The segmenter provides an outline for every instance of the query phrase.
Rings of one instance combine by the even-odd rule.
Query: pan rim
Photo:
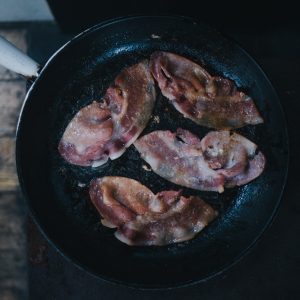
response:
[[[108,283],[112,283],[118,285],[141,290],[164,290],[191,286],[196,284],[203,283],[227,271],[236,264],[251,251],[261,238],[266,231],[271,225],[277,215],[287,181],[289,162],[290,158],[289,141],[286,118],[279,98],[276,91],[268,77],[254,58],[243,48],[231,38],[225,37],[234,42],[236,46],[259,70],[269,86],[276,99],[282,117],[284,134],[286,138],[286,145],[287,151],[282,184],[277,200],[274,204],[274,208],[272,212],[257,236],[242,252],[222,267],[219,271],[215,271],[204,278],[176,283],[157,285],[134,283],[107,277],[91,270],[86,266],[73,257],[68,254],[49,237],[40,220],[29,200],[30,198],[27,191],[22,172],[21,164],[20,129],[22,125],[22,118],[25,106],[36,84],[40,80],[40,75],[47,71],[47,67],[58,54],[64,49],[79,39],[92,32],[120,22],[131,20],[149,18],[153,19],[158,18],[180,20],[188,20],[198,26],[202,24],[189,17],[170,15],[155,16],[139,15],[133,16],[121,17],[104,21],[89,28],[83,31],[74,37],[58,49],[47,61],[40,71],[38,76],[29,89],[25,97],[18,120],[16,132],[16,149],[15,153],[18,177],[23,196],[32,218],[42,234],[50,245],[54,247],[68,262],[72,262],[75,266],[91,275]]]

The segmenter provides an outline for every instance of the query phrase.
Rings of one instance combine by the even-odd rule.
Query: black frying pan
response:
[[[16,158],[20,183],[32,215],[46,236],[61,253],[82,268],[104,279],[136,287],[151,288],[175,287],[205,280],[225,270],[244,255],[255,243],[270,223],[278,207],[287,174],[288,145],[285,121],[277,95],[264,73],[251,57],[237,45],[212,29],[183,17],[131,17],[102,23],[84,32],[62,47],[44,66],[28,92],[20,117],[17,132]],[[266,156],[267,164],[265,171],[258,179],[243,187],[227,190],[222,194],[183,189],[183,193],[200,195],[220,211],[220,216],[193,240],[164,247],[129,247],[115,239],[112,230],[102,226],[96,211],[89,201],[87,185],[92,178],[108,175],[118,175],[137,179],[155,192],[172,189],[179,189],[179,187],[142,168],[143,163],[134,147],[130,147],[122,157],[99,168],[86,168],[70,165],[61,158],[57,150],[57,146],[65,128],[76,112],[94,99],[100,99],[111,82],[122,69],[148,57],[154,50],[164,50],[178,53],[202,64],[211,72],[234,80],[240,89],[250,94],[254,99],[265,120],[263,125],[246,127],[238,131],[257,143]],[[161,122],[157,124],[151,120],[143,134],[159,128],[174,130],[178,127],[186,128],[202,137],[208,130],[181,116],[160,93],[153,115],[159,115]]]

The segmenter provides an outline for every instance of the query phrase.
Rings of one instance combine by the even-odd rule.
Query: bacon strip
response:
[[[103,219],[102,224],[108,227],[117,227],[115,235],[119,240],[129,245],[164,245],[188,240],[192,238],[217,216],[217,212],[210,206],[197,196],[186,197],[182,196],[180,191],[164,191],[154,195],[149,189],[133,179],[122,177],[104,177],[93,180],[90,185],[90,194],[91,200],[94,205]]]
[[[154,81],[150,73],[147,60],[125,69],[117,76],[113,85],[109,87],[105,95],[100,103],[95,101],[91,104],[81,109],[70,122],[65,131],[59,144],[58,149],[61,155],[70,163],[82,166],[98,166],[103,164],[109,159],[115,159],[121,156],[130,145],[134,142],[145,127],[149,120],[151,115],[155,100],[155,90]]]
[[[254,125],[264,122],[256,107],[252,98],[237,89],[235,85],[231,80],[217,76],[211,76],[204,68],[188,59],[172,53],[166,52],[154,52],[151,56],[150,63],[151,71],[159,86],[163,95],[169,99],[176,109],[186,117],[201,125],[212,128],[221,129],[230,129],[242,127],[249,124]]]
[[[257,145],[244,137],[236,133],[232,133],[228,131],[214,131],[207,134],[201,141],[201,147],[206,160],[212,169],[216,170],[220,174],[224,175],[225,179],[225,187],[241,186],[251,181],[259,176],[263,172],[265,165],[265,158],[261,151],[256,154]]]
[[[141,156],[151,167],[153,171],[162,177],[176,184],[199,190],[223,192],[225,187],[232,187],[242,185],[247,183],[259,176],[263,171],[265,164],[265,159],[262,153],[255,154],[257,146],[246,138],[236,133],[231,134],[229,131],[217,131],[208,133],[201,141],[197,136],[186,130],[178,129],[176,133],[168,131],[155,131],[138,139],[134,144]]]

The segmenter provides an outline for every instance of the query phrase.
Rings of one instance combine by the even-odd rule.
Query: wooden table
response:
[[[15,130],[19,113],[25,94],[25,81],[17,75],[4,69],[0,65],[0,300],[22,299],[26,298],[27,292],[26,231],[26,207],[19,190],[18,182],[15,165]],[[22,28],[18,29],[1,28],[0,34],[25,51],[27,50],[26,35],[26,30]]]

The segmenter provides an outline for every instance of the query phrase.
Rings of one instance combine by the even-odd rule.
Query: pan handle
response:
[[[38,72],[40,68],[39,64],[29,57],[24,53],[12,44],[2,37],[0,35],[0,64],[6,68],[12,71],[29,78],[36,77],[38,76]]]

